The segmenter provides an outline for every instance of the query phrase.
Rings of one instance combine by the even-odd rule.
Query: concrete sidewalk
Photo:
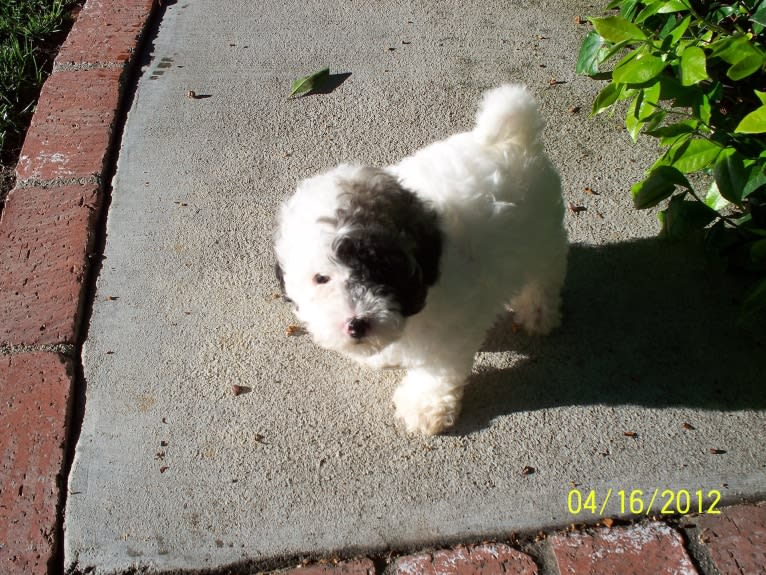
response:
[[[663,522],[563,535],[523,547],[529,562],[517,556],[512,533],[530,534],[630,514],[630,495],[642,515],[660,515],[651,495],[683,513],[683,490],[709,507],[766,498],[764,342],[730,324],[742,286],[708,271],[692,250],[657,243],[655,214],[634,211],[627,191],[656,154],[648,142],[634,147],[615,119],[586,117],[600,84],[574,75],[576,52],[586,28],[575,19],[597,10],[583,2],[483,3],[480,9],[440,2],[228,2],[198,1],[164,6],[156,32],[145,34],[146,61],[134,90],[126,81],[130,54],[118,51],[96,65],[86,59],[59,60],[55,83],[95,87],[79,91],[82,107],[98,102],[117,119],[119,89],[98,97],[102,84],[129,86],[121,101],[130,103],[109,198],[105,245],[79,372],[79,299],[93,238],[80,239],[82,250],[52,266],[81,280],[51,307],[70,305],[60,321],[39,320],[32,302],[23,321],[13,318],[13,298],[4,303],[3,372],[8,382],[39,369],[62,390],[51,412],[67,412],[74,379],[85,386],[85,413],[66,492],[63,567],[71,573],[177,572],[195,570],[246,572],[288,566],[304,558],[372,556],[342,568],[381,572],[384,554],[495,538],[502,542],[476,553],[505,553],[534,570],[578,572],[570,547],[598,549],[599,538],[620,549],[620,539],[678,541],[680,570],[707,572],[706,563],[724,565],[713,550],[688,545],[716,515],[667,527]],[[407,436],[395,423],[389,400],[400,374],[366,371],[285,332],[293,320],[288,306],[273,296],[271,236],[275,211],[299,179],[343,160],[385,165],[438,138],[469,128],[480,92],[507,80],[526,83],[537,96],[547,121],[546,147],[562,174],[566,199],[574,207],[566,217],[573,245],[562,329],[547,339],[530,339],[500,321],[479,357],[459,425],[445,436],[427,439]],[[74,215],[62,225],[93,225],[104,190],[90,163],[84,170],[41,145],[20,164],[20,184],[10,197],[2,219],[3,239],[22,254],[8,226],[29,227],[15,214],[38,213],[40,198],[60,197]],[[287,101],[291,80],[326,66],[349,77],[330,93]],[[763,506],[732,507],[720,520],[764,533]],[[151,1],[119,15],[118,33],[140,37]],[[109,173],[108,138],[92,144],[99,173]],[[430,572],[414,555],[388,565],[389,571]],[[429,559],[459,562],[455,547]],[[91,18],[109,3],[87,3],[84,15]],[[21,275],[11,270],[2,279],[15,287]]]

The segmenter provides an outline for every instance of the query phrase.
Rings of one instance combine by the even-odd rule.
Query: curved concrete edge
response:
[[[53,71],[44,84],[16,169],[17,183],[7,197],[0,221],[0,365],[0,451],[3,455],[0,477],[0,573],[34,575],[58,572],[61,568],[61,518],[66,496],[67,437],[72,431],[72,405],[76,392],[81,336],[94,247],[102,221],[102,213],[110,177],[113,144],[118,140],[127,92],[152,17],[159,7],[155,0],[87,0],[54,62]]]

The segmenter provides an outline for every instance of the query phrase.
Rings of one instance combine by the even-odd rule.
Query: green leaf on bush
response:
[[[748,178],[748,174],[744,164],[744,157],[732,148],[727,148],[720,155],[715,165],[713,172],[716,184],[721,195],[727,200],[736,204],[741,204],[742,196]]]
[[[766,132],[766,105],[763,105],[758,108],[744,117],[735,129],[735,133],[741,133],[754,134]]]
[[[680,134],[682,135],[675,136],[661,137],[659,142],[661,146],[669,147],[664,154],[664,155],[655,162],[655,165],[668,165],[672,164],[672,158],[679,152],[680,148],[688,142],[693,136],[693,134]]]
[[[685,200],[683,193],[673,196],[664,212],[662,223],[661,236],[671,241],[680,240],[686,237],[693,231],[702,229],[717,217],[717,213],[704,204],[695,200],[691,201]]]
[[[647,118],[645,122],[644,127],[645,132],[657,129],[660,124],[664,121],[667,115],[667,111],[658,108],[651,116]]]
[[[604,51],[601,57],[600,63],[605,62],[612,58],[615,54],[619,52],[627,46],[631,42],[627,40],[613,45],[609,49]]]
[[[691,190],[691,186],[685,176],[675,168],[668,166],[659,166],[654,168],[646,179],[632,186],[631,191],[633,198],[634,206],[638,209],[645,209],[656,205],[673,194],[676,186],[681,186]]]
[[[724,198],[721,194],[715,181],[713,181],[710,186],[704,200],[704,203],[713,210],[719,211],[729,205],[729,201]]]
[[[764,58],[759,52],[755,51],[747,54],[731,66],[727,72],[727,76],[734,81],[738,81],[751,75],[757,71],[763,66]]]
[[[710,56],[720,58],[729,64],[733,64],[741,58],[745,52],[748,39],[743,35],[735,36],[727,35],[723,35],[708,46],[711,52]]]
[[[712,164],[717,158],[721,151],[721,147],[717,144],[709,140],[701,139],[692,139],[682,145],[673,155],[670,164],[682,173],[690,173],[698,171]]]
[[[618,86],[610,82],[597,96],[594,102],[592,113],[594,115],[600,114],[611,107],[618,99],[622,90],[622,86]]]
[[[655,78],[664,70],[668,63],[660,58],[649,54],[639,54],[634,58],[618,65],[613,72],[613,81],[617,83],[630,84],[643,84]]]
[[[709,46],[711,50],[711,57],[717,57],[730,64],[727,75],[730,79],[737,81],[747,77],[757,71],[764,64],[764,57],[761,51],[755,46],[752,43],[747,35],[742,34],[738,36],[724,36],[714,42]]]
[[[709,126],[712,112],[710,100],[707,94],[699,91],[691,105],[695,116],[699,119],[704,126]]]
[[[290,97],[302,93],[313,91],[319,89],[326,83],[329,78],[329,68],[325,68],[315,73],[295,80],[294,80],[291,86],[291,90]]]
[[[631,138],[634,143],[636,142],[643,122],[638,117],[638,112],[637,110],[641,96],[639,93],[632,101],[628,109],[625,121],[625,125]]]
[[[621,16],[609,16],[607,17],[590,19],[596,31],[607,41],[616,43],[626,40],[644,40],[648,37],[641,29]]]
[[[679,122],[649,131],[646,131],[647,134],[656,137],[675,137],[684,134],[689,134],[694,133],[697,128],[698,121],[694,120],[684,120]]]
[[[664,0],[659,2],[661,5],[658,13],[662,14],[671,13],[677,12],[690,9],[690,6],[688,2],[681,0]]]
[[[640,24],[650,17],[658,13],[664,2],[660,1],[656,1],[649,4],[643,9],[639,13],[635,19],[635,24]]]
[[[729,18],[736,13],[736,7],[729,5],[723,5],[716,9],[713,13],[713,17],[716,22],[719,22],[727,18]]]
[[[591,76],[598,73],[598,66],[601,57],[601,53],[605,47],[604,39],[595,31],[591,31],[585,37],[581,45],[576,66],[576,73],[579,74]]]
[[[683,35],[686,31],[691,21],[691,16],[687,16],[670,32],[670,36],[676,44],[678,43]]]
[[[706,67],[706,57],[703,49],[696,46],[689,46],[682,52],[680,64],[682,85],[686,86],[690,86],[708,78]]]
[[[750,194],[757,190],[766,184],[766,170],[763,165],[757,164],[750,167],[747,182],[744,187],[742,194],[742,198],[746,198]]]
[[[628,20],[633,21],[638,12],[641,5],[641,0],[624,0],[621,4],[620,10],[622,15]]]
[[[751,16],[750,20],[762,26],[766,26],[766,3],[761,2],[759,7],[757,11]]]
[[[673,44],[673,40],[670,34],[676,27],[678,22],[674,16],[666,15],[665,22],[659,29],[657,33],[657,37],[662,40],[662,51],[666,53]]]
[[[626,126],[633,141],[636,142],[641,128],[648,119],[655,113],[660,95],[660,82],[655,82],[654,84],[638,91],[629,108],[626,118]]]

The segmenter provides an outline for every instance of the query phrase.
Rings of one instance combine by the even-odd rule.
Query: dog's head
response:
[[[319,345],[352,354],[368,355],[379,351],[399,337],[407,317],[417,314],[425,305],[429,288],[437,282],[442,245],[442,237],[436,212],[411,192],[403,188],[395,177],[380,169],[364,167],[340,166],[330,172],[302,182],[295,194],[282,208],[276,242],[277,274],[285,296],[296,304],[296,312]]]

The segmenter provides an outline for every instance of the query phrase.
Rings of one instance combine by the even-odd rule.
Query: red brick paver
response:
[[[27,180],[42,181],[100,177],[105,167],[119,103],[121,69],[98,69],[94,70],[54,73],[44,84],[35,114],[25,140],[16,170],[18,183],[23,183]]]
[[[138,40],[145,29],[147,17],[155,0],[89,0],[79,14],[77,23],[62,46],[53,65],[59,69],[70,67],[97,66],[119,66],[127,64],[137,49]]]
[[[57,354],[39,352],[0,357],[0,404],[2,408],[0,428],[0,572],[4,575],[44,575],[48,573],[47,565],[54,552],[58,502],[63,483],[57,479],[62,468],[66,430],[72,386],[71,363]]]
[[[766,504],[762,503],[757,505],[738,505],[722,509],[721,515],[705,515],[697,519],[701,540],[706,546],[716,567],[721,575],[745,575],[766,573]]]
[[[562,533],[551,536],[548,540],[556,559],[561,575],[698,575],[690,559],[680,534],[662,522],[623,527],[595,529],[589,532]]]
[[[96,185],[79,185],[50,189],[28,188],[14,190],[9,196],[0,219],[0,286],[0,344],[20,345],[75,343],[88,262],[88,254],[93,242],[95,223],[100,212],[101,196]]]
[[[320,565],[314,565],[296,568],[286,572],[279,572],[279,575],[375,575],[376,571],[373,562],[367,558],[335,565],[330,564]]]
[[[514,575],[534,575],[538,573],[537,566],[531,557],[504,544],[483,544],[481,545],[460,547],[448,550],[443,550],[432,553],[403,557],[397,560],[391,573],[396,575],[492,575],[500,573]]]

